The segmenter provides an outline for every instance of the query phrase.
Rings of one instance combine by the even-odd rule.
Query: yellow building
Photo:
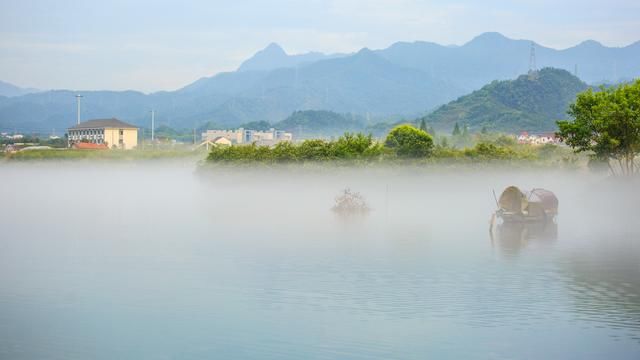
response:
[[[132,149],[136,147],[138,142],[138,128],[132,125],[123,122],[114,118],[112,119],[99,119],[86,121],[68,129],[68,145],[71,147],[79,143],[86,143],[103,144],[112,149]]]

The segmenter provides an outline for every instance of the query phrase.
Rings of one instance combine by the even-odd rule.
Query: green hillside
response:
[[[310,136],[328,136],[339,135],[346,131],[359,131],[363,129],[365,125],[360,117],[345,114],[341,114],[329,111],[313,110],[308,110],[304,111],[296,111],[284,120],[275,124],[274,127],[292,132],[297,136],[309,137]]]
[[[552,131],[556,129],[556,120],[566,118],[566,112],[570,103],[574,101],[576,94],[587,89],[587,85],[576,77],[566,71],[552,68],[546,68],[539,71],[536,77],[532,79],[527,75],[522,75],[515,80],[495,81],[472,93],[440,107],[432,113],[424,117],[426,122],[437,129],[449,131],[454,127],[455,123],[467,124],[472,131],[478,131],[484,127],[492,131],[516,132],[524,130],[531,131]]]

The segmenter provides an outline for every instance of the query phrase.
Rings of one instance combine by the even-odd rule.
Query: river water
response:
[[[419,170],[413,169],[235,171],[219,169],[203,177],[194,172],[194,165],[158,164],[24,164],[0,166],[0,359],[415,359],[436,358],[473,359],[640,359],[640,218],[636,191],[584,172]],[[555,191],[561,203],[556,227],[497,227],[491,237],[488,221],[495,206],[491,190],[499,191],[511,184],[526,188],[543,187]],[[373,209],[368,215],[340,217],[330,211],[335,196],[346,186],[363,194]]]

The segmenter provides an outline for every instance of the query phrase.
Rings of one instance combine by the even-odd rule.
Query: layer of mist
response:
[[[640,355],[640,200],[636,185],[584,172],[539,170],[469,170],[401,168],[235,170],[221,167],[198,172],[192,165],[168,164],[0,164],[0,359],[272,358],[276,359],[327,358],[478,358],[524,358],[637,359]],[[560,200],[558,221],[547,225],[497,225],[491,237],[488,223],[496,207],[492,189],[498,194],[510,184],[524,189],[543,188],[553,191]],[[346,216],[330,210],[345,187],[363,194],[371,211]]]

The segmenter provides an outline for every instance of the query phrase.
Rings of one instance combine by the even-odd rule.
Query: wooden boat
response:
[[[510,186],[505,189],[497,201],[498,209],[494,215],[504,222],[543,222],[554,221],[558,213],[558,199],[551,191],[539,188],[528,191],[524,191],[514,186]]]

